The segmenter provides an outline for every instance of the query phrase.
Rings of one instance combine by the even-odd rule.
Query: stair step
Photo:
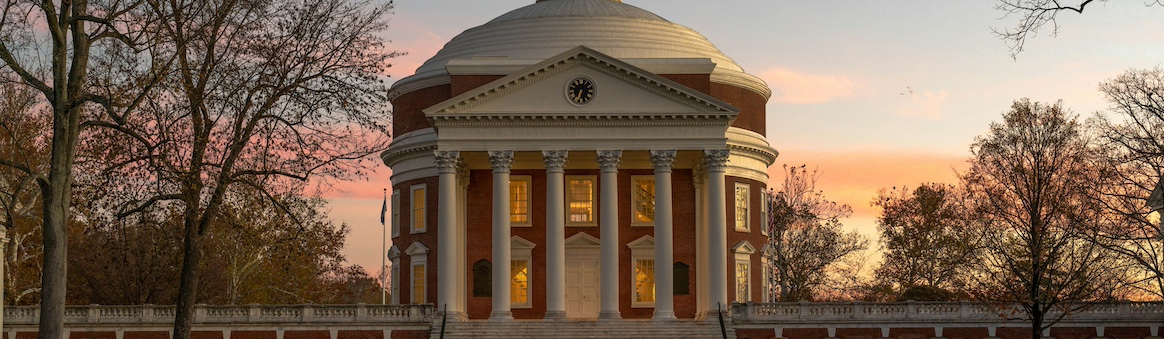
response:
[[[590,321],[549,322],[538,320],[518,320],[503,322],[496,322],[477,320],[449,322],[444,335],[444,339],[477,338],[564,338],[608,339],[623,338],[678,338],[723,339],[722,333],[718,322],[682,320],[663,322],[646,320]],[[430,338],[440,339],[441,325],[438,321],[433,324]],[[728,338],[735,338],[735,330],[729,321],[727,325]]]

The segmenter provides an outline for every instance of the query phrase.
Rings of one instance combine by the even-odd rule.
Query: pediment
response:
[[[419,242],[415,242],[409,246],[405,252],[411,256],[413,255],[426,254],[429,252],[429,248],[421,243]]]
[[[396,245],[394,245],[388,250],[387,254],[387,258],[391,261],[395,261],[395,259],[399,258],[401,253],[399,249]]]
[[[566,239],[565,244],[566,247],[599,247],[601,244],[599,239],[588,234],[583,232],[579,233]]]
[[[647,235],[638,239],[627,244],[628,247],[632,249],[653,249],[655,245],[654,237]]]
[[[580,46],[508,76],[492,82],[424,110],[425,114],[439,127],[440,120],[472,117],[476,119],[503,117],[610,116],[665,116],[672,117],[695,116],[734,119],[740,110],[725,102],[586,47]],[[591,78],[595,86],[595,96],[588,104],[578,105],[569,100],[566,93],[567,84],[580,77]]]
[[[736,244],[738,245],[733,246],[733,252],[741,254],[752,254],[756,252],[756,250],[747,240],[743,240]]]
[[[533,249],[536,245],[536,244],[519,236],[511,236],[511,248],[515,250],[522,249]]]

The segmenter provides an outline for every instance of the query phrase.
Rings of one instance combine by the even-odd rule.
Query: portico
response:
[[[455,319],[488,319],[497,323],[519,319],[594,319],[600,321],[649,318],[659,321],[702,318],[734,300],[752,300],[758,297],[733,294],[735,284],[759,285],[759,279],[733,279],[735,262],[752,258],[728,255],[729,243],[764,243],[759,218],[759,197],[776,154],[762,134],[762,102],[769,93],[761,81],[736,70],[712,52],[681,57],[652,54],[612,56],[582,43],[548,54],[499,57],[467,57],[459,52],[461,41],[456,39],[433,60],[443,60],[441,69],[425,66],[393,87],[397,137],[382,158],[393,170],[393,216],[394,242],[400,249],[419,243],[431,249],[423,262],[396,254],[392,270],[403,274],[393,282],[402,289],[400,303],[431,303]],[[681,31],[632,6],[608,0],[551,0],[539,2],[486,26],[531,23],[523,16],[560,15],[567,21],[592,15],[615,15],[621,24],[659,24]],[[720,93],[745,106],[748,112],[712,94]],[[591,14],[578,12],[601,7],[605,10]]]

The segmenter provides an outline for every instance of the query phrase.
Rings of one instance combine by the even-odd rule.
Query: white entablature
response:
[[[663,148],[696,150],[725,148],[726,143],[725,132],[739,113],[738,109],[725,102],[585,47],[580,46],[424,110],[425,114],[438,132],[437,145],[439,149],[453,149],[465,151],[480,151],[494,149],[524,150],[635,149],[645,150]],[[597,89],[593,101],[583,105],[572,103],[566,96],[567,83],[580,77],[591,79]]]

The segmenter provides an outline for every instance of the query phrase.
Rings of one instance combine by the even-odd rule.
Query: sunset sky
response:
[[[1084,14],[1062,13],[1058,38],[1042,35],[1027,42],[1027,50],[1012,60],[1006,45],[991,32],[1014,22],[993,8],[995,1],[869,0],[758,1],[624,0],[702,33],[748,72],[764,79],[774,92],[768,104],[767,133],[770,142],[781,154],[770,171],[773,182],[781,180],[781,164],[816,166],[824,173],[817,186],[831,199],[851,205],[856,212],[845,224],[876,239],[875,220],[878,211],[868,203],[878,189],[934,181],[955,183],[955,171],[964,168],[970,144],[1018,98],[1027,97],[1037,101],[1064,100],[1065,105],[1086,118],[1108,107],[1096,86],[1130,68],[1164,67],[1164,7],[1145,7],[1141,1],[1115,1],[1092,4]],[[398,0],[387,37],[393,49],[408,52],[391,67],[392,82],[409,75],[456,35],[511,10],[532,4],[534,0]],[[346,251],[348,259],[374,275],[380,263],[380,208],[390,172],[385,165],[366,182],[343,183],[331,197],[331,218],[351,226]]]

